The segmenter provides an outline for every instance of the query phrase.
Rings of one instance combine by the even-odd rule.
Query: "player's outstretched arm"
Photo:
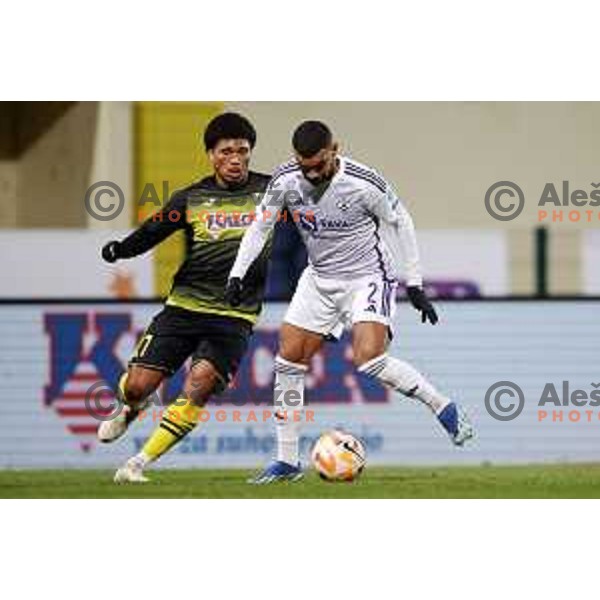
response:
[[[370,208],[373,214],[380,220],[381,236],[395,264],[395,269],[398,274],[403,272],[406,278],[407,294],[412,306],[421,313],[423,323],[429,322],[433,325],[437,324],[439,319],[436,311],[424,292],[420,264],[419,253],[414,224],[411,216],[389,185],[384,194],[377,194],[372,198]]]
[[[225,299],[233,307],[241,305],[243,293],[243,280],[250,267],[260,255],[275,224],[277,216],[273,208],[269,206],[269,196],[268,189],[257,211],[256,218],[247,230],[243,237],[233,266],[230,272],[225,292]]]
[[[114,240],[107,243],[101,250],[101,256],[107,263],[114,263],[121,259],[128,259],[143,254],[164,240],[177,230],[185,226],[185,197],[180,194],[175,194],[165,208],[158,214],[150,217],[137,229],[121,241]],[[168,216],[174,211],[179,211],[179,219]]]

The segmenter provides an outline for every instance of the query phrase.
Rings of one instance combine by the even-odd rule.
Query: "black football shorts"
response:
[[[162,371],[171,377],[191,355],[192,365],[202,360],[207,360],[212,363],[219,373],[223,384],[218,391],[223,391],[233,378],[247,349],[253,326],[242,319],[186,310],[178,307],[167,306],[156,315],[138,343],[130,364]]]

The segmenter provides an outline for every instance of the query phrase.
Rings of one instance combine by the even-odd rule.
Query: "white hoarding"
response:
[[[87,298],[130,298],[151,299],[155,297],[152,253],[113,265],[103,262],[100,256],[100,249],[108,240],[124,238],[128,231],[94,230],[10,230],[0,232],[0,254],[11,259],[0,262],[0,298]],[[418,236],[425,278],[430,285],[430,295],[448,297],[496,296],[509,293],[508,252],[505,232],[494,231],[420,230]],[[472,260],[476,250],[477,260]]]
[[[102,246],[110,240],[122,238],[128,231],[82,230],[12,230],[0,232],[0,255],[6,259],[0,262],[0,298],[154,298],[153,261],[151,252],[134,260],[120,262],[116,265],[109,265],[102,260],[100,253]]]
[[[583,293],[590,295],[600,296],[600,230],[586,230],[581,232],[582,238],[582,263]]]
[[[436,327],[421,325],[416,314],[406,303],[400,306],[396,335],[389,352],[416,365],[441,389],[462,402],[473,417],[479,435],[469,448],[455,449],[427,409],[356,374],[352,366],[348,337],[337,344],[329,344],[313,364],[307,395],[314,421],[303,426],[303,455],[320,431],[338,425],[365,439],[371,464],[444,464],[598,460],[600,456],[600,410],[591,400],[565,405],[564,398],[579,389],[589,397],[599,382],[597,346],[600,335],[599,302],[440,302],[441,324]],[[138,450],[157,421],[158,410],[148,412],[144,420],[134,425],[125,439],[111,446],[98,446],[94,435],[98,422],[87,413],[83,399],[88,388],[103,379],[114,385],[138,336],[160,306],[155,304],[70,304],[0,305],[0,467],[106,467],[115,465]],[[210,406],[210,419],[159,464],[166,467],[254,467],[268,459],[273,449],[271,419],[262,420],[271,395],[273,358],[277,343],[277,330],[286,306],[268,305],[233,389],[229,391],[221,406]],[[523,389],[525,404],[522,414],[509,422],[491,417],[484,404],[487,389],[499,381],[513,381]],[[557,396],[543,406],[538,404],[548,384],[554,385]],[[181,383],[181,375],[175,377],[164,397],[173,397]],[[499,399],[499,411],[505,410],[514,402],[509,395]],[[566,394],[563,381],[569,381]],[[542,408],[549,414],[541,418]]]

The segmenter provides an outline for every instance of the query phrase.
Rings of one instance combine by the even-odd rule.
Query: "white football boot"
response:
[[[133,483],[146,483],[150,481],[143,473],[143,469],[147,463],[136,456],[127,460],[125,464],[117,470],[114,476],[114,482],[118,484]]]
[[[98,440],[102,443],[111,443],[122,437],[126,432],[129,426],[140,412],[127,405],[124,405],[122,411],[115,417],[109,420],[103,421],[98,428],[97,434]]]
[[[475,436],[475,430],[465,411],[462,407],[458,407],[458,414],[457,431],[452,437],[452,441],[456,446],[461,447],[468,441],[472,440]]]
[[[457,446],[463,446],[468,441],[472,439],[475,435],[474,428],[464,410],[454,402],[450,402],[437,416],[438,420],[450,436],[453,443]]]

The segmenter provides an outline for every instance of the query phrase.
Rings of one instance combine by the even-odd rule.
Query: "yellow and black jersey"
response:
[[[270,179],[268,175],[250,172],[247,182],[236,189],[225,189],[218,186],[214,176],[208,177],[174,194],[167,205],[148,219],[121,243],[120,252],[123,258],[131,258],[147,251],[164,240],[177,230],[183,229],[186,237],[186,252],[184,261],[175,276],[166,304],[193,311],[239,318],[254,323],[259,315],[265,287],[268,263],[272,246],[272,237],[252,266],[245,279],[245,296],[241,305],[235,308],[230,307],[224,300],[224,292],[228,276],[236,257],[241,240],[246,230],[257,216],[256,212],[260,201]]]

